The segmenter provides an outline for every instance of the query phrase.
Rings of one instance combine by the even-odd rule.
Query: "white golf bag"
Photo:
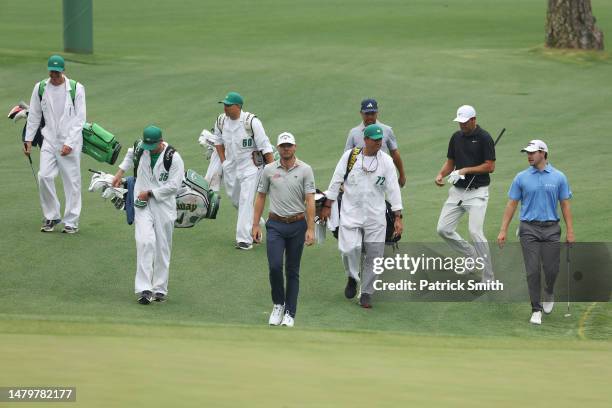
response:
[[[182,185],[176,196],[177,218],[174,224],[175,228],[188,228],[193,226],[203,219],[212,219],[216,218],[220,202],[218,194],[210,189],[204,178],[189,168],[185,174]],[[127,211],[126,206],[132,203],[126,203],[128,192],[125,180],[123,180],[122,187],[118,188],[111,186],[114,176],[103,172],[96,171],[90,169],[93,174],[88,190],[91,192],[101,192],[102,199],[110,199],[116,209]]]

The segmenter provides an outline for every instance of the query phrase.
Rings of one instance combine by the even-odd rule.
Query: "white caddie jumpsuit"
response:
[[[70,85],[69,78],[65,77],[63,87],[65,94],[63,112],[58,120],[56,112],[61,112],[61,108],[53,106],[50,89],[52,86],[47,78],[44,92],[41,100],[39,96],[39,82],[35,85],[32,93],[26,131],[25,141],[33,141],[44,114],[45,124],[42,133],[44,140],[41,149],[38,177],[39,181],[39,194],[43,215],[46,220],[54,220],[61,219],[60,212],[60,203],[57,196],[55,185],[55,179],[59,173],[62,179],[66,201],[63,221],[66,226],[77,228],[81,209],[81,182],[80,161],[82,146],[82,131],[86,118],[86,104],[84,87],[77,82],[74,105],[70,93]],[[65,156],[61,156],[61,150],[64,144],[72,148],[71,153]]]
[[[375,275],[373,271],[374,258],[383,256],[386,231],[386,212],[385,195],[390,203],[393,211],[397,211],[403,209],[400,189],[394,164],[390,156],[382,151],[377,152],[376,156],[366,156],[364,161],[363,152],[359,154],[345,182],[344,179],[348,160],[352,150],[348,150],[343,155],[337,165],[327,193],[327,198],[336,202],[340,186],[344,183],[344,192],[341,203],[339,226],[338,246],[341,253],[347,276],[360,280],[362,242],[366,251],[361,282],[361,289],[362,293],[372,294]]]
[[[256,167],[252,158],[253,152],[259,150],[263,154],[272,153],[272,147],[261,122],[257,117],[253,118],[252,125],[253,137],[247,133],[244,122],[248,112],[242,111],[239,119],[235,120],[226,117],[223,123],[223,129],[219,129],[215,123],[214,133],[216,137],[215,144],[225,146],[225,160],[222,164],[222,172],[225,189],[233,204],[238,210],[238,216],[236,228],[236,242],[253,243],[251,233],[253,218],[253,204],[256,192],[259,176],[263,167]]]
[[[165,147],[152,169],[150,152],[145,150],[140,158],[134,190],[134,199],[138,197],[139,192],[152,190],[153,196],[149,198],[147,207],[141,208],[135,207],[135,237],[137,252],[137,267],[135,279],[135,294],[146,290],[156,293],[168,294],[168,283],[174,222],[177,218],[176,203],[176,196],[184,177],[184,163],[178,152],[174,153],[171,166],[168,173],[164,167],[163,160],[168,145],[164,142]],[[134,149],[130,148],[119,168],[126,172],[133,167]]]

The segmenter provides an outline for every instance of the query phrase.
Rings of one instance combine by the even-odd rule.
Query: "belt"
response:
[[[304,213],[300,213],[292,216],[287,217],[283,217],[276,214],[270,211],[268,219],[278,221],[288,224],[296,222],[305,219],[305,215]]]
[[[549,221],[521,221],[531,225],[542,226],[549,226],[558,224],[559,221],[553,220]]]

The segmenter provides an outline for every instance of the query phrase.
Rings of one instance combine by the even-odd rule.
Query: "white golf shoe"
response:
[[[283,320],[284,306],[284,305],[279,304],[275,304],[269,318],[269,325],[276,326],[280,325]]]
[[[549,314],[552,312],[554,305],[554,296],[555,295],[551,294],[550,295],[545,293],[544,296],[544,300],[542,303],[544,313]]]
[[[542,312],[540,311],[536,311],[538,312],[533,312],[531,317],[530,319],[530,323],[534,324],[541,325],[542,321]]]
[[[284,326],[289,327],[293,327],[294,325],[294,319],[289,313],[285,313],[284,317],[283,317],[281,325]]]

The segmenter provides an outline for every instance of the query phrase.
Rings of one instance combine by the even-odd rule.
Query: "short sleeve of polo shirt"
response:
[[[447,158],[453,160],[455,160],[454,143],[454,139],[455,141],[456,134],[453,134],[453,135],[450,140],[448,146]]]
[[[566,177],[564,174],[561,174],[561,180],[559,186],[558,194],[558,198],[560,201],[565,200],[571,199],[573,195]]]
[[[389,151],[390,152],[394,150],[397,150],[398,148],[397,140],[392,128],[390,127],[389,126],[387,135],[388,137],[386,143],[387,147]]]
[[[315,185],[314,175],[311,167],[309,165],[308,167],[304,173],[303,185],[304,191],[305,194],[314,193],[316,192]]]
[[[262,174],[259,181],[257,189],[258,192],[267,194],[269,192],[271,167],[268,166],[276,164],[273,161],[270,165],[266,165]]]
[[[516,201],[520,201],[522,198],[522,192],[521,188],[519,175],[516,175],[510,187],[508,194],[509,199]]]

